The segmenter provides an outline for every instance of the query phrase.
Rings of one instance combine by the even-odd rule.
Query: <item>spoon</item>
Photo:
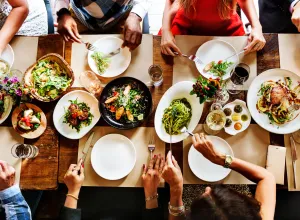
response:
[[[194,134],[188,131],[189,130],[185,127],[184,127],[180,130],[182,134],[183,133],[187,133],[191,136],[194,136]]]

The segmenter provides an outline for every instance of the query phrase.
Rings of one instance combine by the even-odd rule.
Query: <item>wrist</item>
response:
[[[255,23],[251,25],[253,30],[254,29],[262,30],[262,26],[261,26],[260,22],[256,22],[258,23]]]
[[[152,200],[146,201],[146,209],[151,209],[158,208],[158,199],[154,199]]]
[[[67,17],[71,16],[69,17],[72,17],[71,14],[71,13],[68,9],[64,8],[60,9],[57,13],[57,22],[63,18]]]
[[[173,186],[171,187],[170,185],[170,197],[175,198],[173,199],[182,198],[183,188],[182,186]]]
[[[79,197],[80,189],[76,190],[68,190],[68,193],[66,194],[70,194],[76,197]]]
[[[224,166],[226,157],[227,156],[223,154],[219,154],[218,156],[217,154],[216,161],[215,159],[214,163],[221,166]]]
[[[149,191],[144,191],[145,197],[145,198],[157,195],[157,193],[158,195],[157,190],[153,191],[151,191],[147,192]]]
[[[142,18],[140,16],[133,12],[130,12],[129,17],[139,21],[140,23],[142,20]]]

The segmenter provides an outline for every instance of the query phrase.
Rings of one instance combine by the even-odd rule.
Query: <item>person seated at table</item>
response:
[[[300,7],[299,0],[259,0],[259,8],[260,20],[262,27],[264,33],[295,33],[300,32]]]
[[[150,0],[121,0],[117,1],[111,0],[92,0],[94,1],[86,0],[70,0],[70,11],[65,8],[62,9],[57,13],[58,31],[63,37],[65,41],[81,43],[81,36],[78,34],[90,30],[99,33],[120,33],[124,24],[124,41],[123,46],[126,46],[133,50],[141,44],[142,36],[141,23],[147,12],[150,4]]]
[[[52,22],[53,31],[48,33],[48,20],[46,8],[46,4],[41,0],[38,1],[34,0],[0,0],[0,40],[0,56],[9,42],[10,42],[15,35],[36,36],[45,35],[49,33],[54,33],[53,19],[50,19],[50,23]],[[50,7],[48,0],[45,0],[49,6]]]
[[[266,41],[265,40],[262,33],[262,29],[252,0],[209,0],[211,1],[203,0],[166,0],[161,31],[158,33],[162,35],[161,44],[161,50],[163,54],[175,56],[174,52],[181,54],[181,50],[176,45],[174,35],[192,35],[215,36],[241,36],[245,35],[243,24],[239,16],[236,11],[236,4],[238,3],[245,13],[250,22],[252,29],[248,39],[248,45],[244,48],[248,54],[248,52],[261,50],[264,46]]]
[[[0,208],[1,210],[1,205],[5,212],[6,219],[15,219],[30,220],[31,218],[31,211],[20,190],[19,186],[15,184],[15,169],[6,162],[1,160],[0,161]],[[1,211],[0,213],[0,219],[4,219],[1,215]]]
[[[253,182],[257,183],[255,198],[252,198],[220,185],[216,185],[212,187],[207,187],[204,194],[200,195],[198,199],[194,200],[191,206],[190,212],[187,216],[189,220],[203,219],[208,220],[212,219],[216,220],[231,219],[251,219],[255,220],[262,219],[273,219],[274,217],[276,198],[276,185],[274,176],[265,169],[256,165],[250,163],[237,158],[229,157],[216,150],[211,142],[206,137],[204,134],[196,134],[193,138],[193,146],[205,157],[212,162],[221,166],[225,166],[241,174]],[[169,152],[166,159],[166,163],[162,175],[163,179],[170,185],[169,219],[185,219],[184,207],[182,202],[183,184],[183,179],[181,170],[177,162],[170,152]]]

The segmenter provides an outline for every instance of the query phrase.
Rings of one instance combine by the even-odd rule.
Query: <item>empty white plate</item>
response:
[[[88,63],[93,72],[103,77],[114,77],[119,75],[123,73],[128,67],[131,61],[131,53],[128,48],[129,47],[122,48],[121,47],[123,43],[123,40],[119,38],[115,37],[104,37],[92,43],[95,46],[104,54],[108,54],[118,49],[119,48],[121,48],[121,50],[119,54],[115,55],[110,58],[110,64],[109,66],[103,74],[100,74],[98,70],[95,62],[92,57],[91,57],[94,52],[89,50],[88,55]]]
[[[199,152],[195,149],[193,145],[192,145],[189,151],[188,156],[188,161],[190,168],[195,175],[200,179],[209,182],[216,182],[221,180],[228,176],[231,171],[231,170],[215,164],[211,162],[207,159]],[[220,152],[224,154],[233,156],[234,155],[232,150],[229,144],[223,139],[216,136],[207,136],[209,140],[213,143],[214,147]]]
[[[128,175],[133,169],[136,162],[136,151],[133,143],[126,137],[122,135],[116,134],[109,134],[104,136],[97,141],[94,146],[91,153],[91,163],[93,168],[97,174],[105,179],[112,180],[117,180],[122,178]]]
[[[100,113],[98,105],[98,101],[94,96],[89,93],[85,91],[77,90],[70,92],[63,96],[58,102],[55,107],[53,115],[53,119],[54,125],[57,130],[59,133],[67,138],[72,139],[79,139],[81,138],[89,132],[96,124],[100,118]],[[69,124],[63,123],[64,119],[65,112],[71,104],[69,100],[75,100],[77,99],[79,103],[80,102],[84,102],[85,103],[90,107],[90,111],[93,116],[91,124],[88,126],[82,126],[82,127],[79,132],[74,128],[72,128]]]
[[[8,44],[3,52],[1,56],[1,59],[5,60],[10,66],[11,68],[14,62],[14,53],[12,47]]]
[[[204,63],[202,64],[195,63],[198,70],[201,74],[202,75],[207,78],[211,78],[215,79],[219,77],[218,76],[214,76],[212,73],[208,72],[204,72],[203,70],[206,65],[213,61],[217,62],[221,60],[223,60],[237,53],[237,52],[234,47],[230,44],[224,41],[220,40],[212,40],[205,43],[200,46],[196,53],[196,56]],[[226,74],[221,78],[224,80],[230,78],[230,74],[231,72],[239,62],[239,58],[238,56],[234,56],[227,60],[229,62],[233,62],[233,65],[232,65],[227,69]]]

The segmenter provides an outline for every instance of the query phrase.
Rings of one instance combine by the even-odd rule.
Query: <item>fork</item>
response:
[[[204,64],[198,57],[194,55],[190,55],[182,54],[182,56],[196,63],[200,64]],[[174,52],[175,55],[180,55],[176,52]]]
[[[152,137],[149,141],[148,145],[148,149],[150,152],[150,159],[152,159],[152,155],[154,150],[155,150],[155,144],[154,137]]]
[[[111,52],[103,57],[104,58],[109,58],[116,55],[120,53],[121,49],[122,48],[120,48],[116,49],[116,50]]]
[[[83,44],[85,44],[86,48],[91,51],[94,51],[95,52],[100,50],[95,46],[92,44],[88,42],[84,42],[82,41]]]

